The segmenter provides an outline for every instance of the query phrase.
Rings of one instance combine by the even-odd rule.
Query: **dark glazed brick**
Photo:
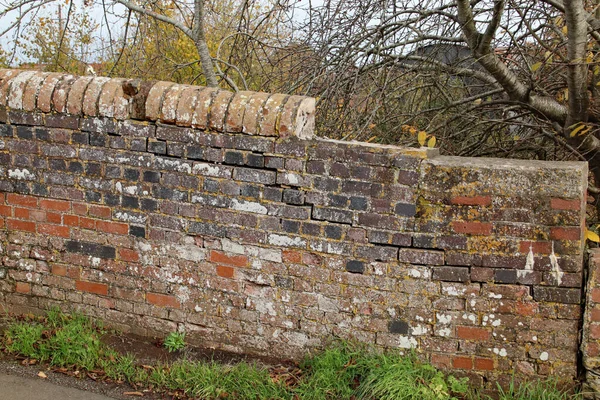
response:
[[[65,244],[66,250],[70,252],[83,254],[89,256],[107,259],[114,259],[116,255],[116,251],[114,247],[106,246],[88,242],[78,241],[72,240],[68,240]]]
[[[355,255],[360,258],[364,258],[369,260],[384,261],[395,261],[398,256],[398,249],[394,247],[380,246],[361,246],[356,248]]]
[[[263,168],[265,164],[264,157],[264,156],[258,154],[250,153],[247,155],[247,159],[246,164],[251,167],[259,168]]]
[[[80,162],[74,161],[69,163],[68,171],[74,173],[81,173],[84,171],[84,167],[83,166]]]
[[[162,199],[177,201],[188,201],[188,193],[181,191],[168,188],[160,186],[154,186],[152,191],[155,197]]]
[[[267,156],[266,158],[265,156],[265,166],[266,168],[277,169],[283,169],[284,167],[284,159],[280,157]]]
[[[48,129],[42,128],[36,128],[35,131],[35,136],[37,140],[45,141],[49,141],[50,135]],[[72,135],[74,135],[79,132],[73,132]],[[75,142],[75,140],[72,141]]]
[[[156,171],[144,171],[143,174],[143,181],[145,182],[160,183],[161,173]]]
[[[293,289],[293,279],[291,278],[279,275],[276,275],[274,279],[275,285],[278,287],[288,289]]]
[[[398,203],[397,203],[395,207],[395,213],[402,216],[412,217],[416,215],[416,207],[414,204]]]
[[[162,141],[158,141],[150,139],[148,141],[148,152],[156,154],[165,155],[166,153],[166,142]]]
[[[65,160],[59,159],[50,159],[49,162],[49,167],[51,170],[58,171],[66,171],[67,169],[67,165]]]
[[[87,163],[85,167],[85,172],[87,175],[96,176],[100,176],[102,167],[101,164],[97,163]]]
[[[257,199],[260,197],[260,186],[253,185],[247,184],[241,185],[241,189],[240,194],[245,197],[249,197]]]
[[[114,121],[110,119],[94,118],[85,118],[81,120],[81,130],[91,132],[99,132],[114,133],[116,130],[116,125]]]
[[[17,136],[22,139],[33,139],[33,136],[34,128],[30,127],[22,126],[17,126]]]
[[[142,198],[144,199],[141,199],[141,210],[146,211],[154,211],[158,210],[158,202],[155,200],[146,198]]]
[[[541,286],[533,286],[533,296],[535,301],[542,302],[553,302],[567,304],[579,304],[581,300],[581,290],[572,288],[551,287]]]
[[[292,233],[299,233],[300,229],[300,222],[296,221],[284,220],[282,222],[282,228],[285,232]]]
[[[117,195],[109,193],[105,193],[104,196],[104,201],[105,205],[110,206],[114,206],[119,205],[120,201],[120,199],[119,195]]]
[[[87,132],[73,132],[71,137],[73,143],[82,144],[86,145],[89,144],[89,136]]]
[[[517,282],[517,271],[513,269],[498,269],[494,271],[494,280],[496,283],[500,283],[513,284]]]
[[[341,239],[342,234],[342,230],[341,227],[333,225],[326,225],[324,229],[326,237],[332,239]]]
[[[31,156],[27,155],[18,154],[13,157],[14,159],[14,164],[15,166],[26,167],[31,167],[32,163],[31,160]]]
[[[188,159],[197,160],[205,160],[205,156],[204,152],[205,148],[201,146],[192,145],[187,147],[187,157]]]
[[[0,124],[0,137],[12,137],[13,135],[13,127],[10,125]]]
[[[126,168],[123,175],[125,179],[135,181],[139,180],[140,174],[138,170],[134,169]]]
[[[53,127],[60,128],[75,130],[79,129],[80,119],[79,117],[60,114],[46,114],[46,120],[45,125],[49,127]]]
[[[266,187],[263,190],[263,198],[266,200],[272,201],[279,202],[282,200],[282,194],[283,190],[278,188]]]
[[[365,266],[363,262],[356,260],[351,260],[346,263],[346,271],[353,273],[356,273],[363,274],[365,270]]]
[[[130,140],[130,144],[129,147],[131,151],[145,152],[147,149],[147,139],[145,138],[135,138]]]
[[[298,190],[292,189],[284,189],[283,194],[283,202],[288,203],[286,204],[301,205],[304,203],[304,192]]]
[[[226,151],[225,154],[224,159],[224,163],[228,164],[237,165],[244,165],[244,158],[243,153],[236,151]]]
[[[48,194],[48,188],[44,185],[37,183],[33,183],[32,188],[32,194],[39,196],[47,196]]]
[[[341,210],[330,208],[324,208],[314,207],[312,215],[313,219],[320,220],[324,220],[348,224],[352,224],[352,219],[353,213],[349,211]]]
[[[12,124],[25,125],[43,125],[44,121],[43,114],[17,111],[8,111],[8,117]]]
[[[189,233],[194,234],[205,235],[217,237],[227,237],[227,232],[226,228],[215,224],[200,222],[191,222],[189,228]]]
[[[127,147],[125,138],[118,136],[111,136],[109,139],[109,146],[110,148],[119,149],[126,149]]]
[[[302,233],[307,235],[316,236],[321,236],[321,225],[314,223],[313,223],[306,222],[302,223]]]
[[[92,202],[97,203],[101,202],[102,197],[101,193],[92,191],[86,191],[85,196],[86,201],[88,202]]]
[[[409,326],[407,322],[402,320],[392,320],[388,325],[388,329],[390,333],[401,334],[405,335],[409,333]]]
[[[139,208],[139,199],[134,197],[128,196],[123,196],[122,199],[122,206],[128,208]]]
[[[220,189],[219,182],[215,180],[209,179],[205,179],[203,183],[203,190],[209,192],[213,192],[211,193],[218,192]]]
[[[185,148],[184,144],[175,142],[168,141],[167,144],[167,154],[170,156],[178,157],[182,157],[184,156]]]
[[[330,206],[335,207],[346,208],[348,203],[348,197],[339,195],[335,195],[331,194],[328,196],[329,200],[329,204]]]
[[[234,179],[246,182],[252,182],[266,184],[274,184],[276,181],[276,173],[273,171],[262,170],[245,168],[234,168]]]
[[[135,226],[131,225],[129,228],[129,234],[136,237],[145,238],[145,233],[146,235],[145,228],[146,227],[139,226]]]
[[[121,168],[116,166],[111,166],[109,165],[105,167],[105,177],[108,178],[120,178],[121,176]]]
[[[432,279],[435,280],[455,282],[468,282],[470,277],[469,272],[469,268],[459,267],[452,267],[448,266],[446,267],[434,267],[433,272]]]
[[[103,147],[107,146],[108,139],[108,135],[105,134],[101,132],[90,132],[89,137],[89,144],[92,146],[96,146]]]
[[[368,205],[368,201],[367,198],[353,196],[353,197],[350,198],[350,209],[355,210],[363,211],[367,210]]]
[[[377,231],[369,231],[368,234],[368,239],[370,243],[383,244],[389,244],[391,235],[389,232]]]

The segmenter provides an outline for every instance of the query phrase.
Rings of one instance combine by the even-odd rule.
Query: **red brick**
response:
[[[551,207],[552,209],[561,210],[580,210],[581,208],[581,200],[577,199],[568,199],[552,198],[551,201]]]
[[[462,339],[473,340],[488,340],[490,335],[489,331],[483,328],[473,327],[461,326],[457,326],[457,336]]]
[[[63,218],[63,222],[65,225],[72,226],[79,226],[79,216],[73,215],[64,215]]]
[[[3,216],[8,216],[8,217],[12,216],[12,207],[4,205],[0,205],[0,215]]]
[[[138,262],[139,260],[139,253],[133,250],[127,249],[120,249],[119,254],[119,256],[122,261],[131,262]]]
[[[581,237],[581,228],[577,227],[567,227],[569,228],[561,227],[552,227],[550,233],[551,239],[558,240],[579,240]]]
[[[66,226],[47,224],[40,223],[37,227],[38,233],[61,237],[66,238],[70,238],[70,227]]]
[[[451,223],[454,232],[462,234],[490,235],[492,231],[492,223],[479,222],[455,221]]]
[[[590,316],[590,320],[594,322],[600,322],[600,307],[599,309],[597,305],[594,309],[591,310]]]
[[[462,205],[476,205],[487,206],[491,205],[491,196],[456,196],[451,199],[451,204]]]
[[[76,290],[88,292],[97,294],[102,295],[107,295],[108,291],[108,285],[106,284],[78,280],[76,283]]]
[[[453,368],[462,369],[472,369],[473,367],[473,362],[471,358],[467,357],[456,357],[452,360],[452,364]]]
[[[538,304],[536,303],[516,302],[516,313],[520,315],[527,316],[531,316],[535,315],[538,311]]]
[[[16,284],[15,291],[18,293],[29,294],[31,291],[31,286],[29,283],[23,282],[16,282]]]
[[[9,204],[18,205],[20,205],[24,207],[35,208],[37,207],[37,198],[30,196],[20,195],[12,193],[8,193],[7,196],[7,200]]]
[[[96,224],[96,220],[89,218],[84,217],[80,217],[79,222],[79,226],[86,229],[95,229]]]
[[[478,370],[487,370],[489,371],[494,369],[494,361],[491,359],[480,358],[476,358],[475,361],[475,369]]]
[[[587,350],[586,353],[587,357],[596,357],[600,356],[600,344],[599,344],[595,342],[588,342],[587,346]]]
[[[111,210],[109,207],[94,205],[90,205],[89,208],[89,214],[90,216],[94,216],[102,218],[110,218],[111,216]]]
[[[531,246],[532,253],[545,254],[550,254],[552,251],[552,242],[521,241],[519,245],[519,251],[524,254],[528,253]]]
[[[217,275],[226,278],[232,278],[234,274],[234,268],[228,266],[224,266],[220,265],[216,267],[216,271]]]
[[[128,224],[124,223],[113,222],[105,221],[96,221],[96,229],[107,233],[122,234],[128,234],[129,229]]]
[[[87,204],[78,203],[74,203],[72,204],[73,210],[73,212],[78,215],[87,215],[87,212],[88,208]]]
[[[33,222],[27,221],[23,221],[11,219],[7,219],[7,226],[9,230],[18,230],[31,232],[35,232],[36,228],[36,224]]]
[[[589,326],[589,336],[590,338],[595,340],[600,339],[600,324],[592,323]]]
[[[593,288],[590,293],[590,294],[592,301],[599,303],[600,303],[600,288]]]
[[[24,219],[30,219],[30,210],[25,208],[15,207],[14,210],[14,216],[15,218]]]
[[[46,215],[46,221],[51,223],[60,224],[62,223],[62,215],[58,213],[52,212],[47,212]]]
[[[283,250],[282,253],[282,258],[284,262],[293,263],[300,263],[302,259],[302,253],[298,251],[290,250]]]
[[[248,265],[248,258],[243,255],[228,255],[220,251],[211,250],[210,255],[210,261],[238,267],[243,267]]]
[[[40,208],[45,210],[62,211],[69,211],[71,207],[71,203],[68,201],[59,200],[45,199],[41,199],[39,202],[39,206]]]
[[[52,273],[53,274],[61,276],[66,276],[67,274],[67,267],[63,265],[53,264],[51,269]]]
[[[154,293],[146,293],[146,299],[149,303],[163,307],[179,308],[180,306],[179,301],[173,296]]]
[[[432,354],[431,357],[431,364],[436,367],[439,368],[445,369],[447,368],[451,368],[453,363],[451,357],[447,355],[436,354]]]

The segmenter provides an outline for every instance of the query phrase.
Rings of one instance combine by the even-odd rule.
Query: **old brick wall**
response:
[[[8,310],[33,310],[56,306],[81,309],[126,331],[159,336],[179,328],[194,343],[232,351],[298,357],[336,337],[352,338],[384,348],[415,348],[434,364],[470,376],[474,384],[491,386],[516,376],[553,375],[569,379],[577,374],[578,337],[581,321],[584,210],[587,173],[586,163],[555,163],[443,157],[432,150],[313,139],[314,99],[248,92],[239,93],[168,83],[74,76],[0,69],[0,301]]]

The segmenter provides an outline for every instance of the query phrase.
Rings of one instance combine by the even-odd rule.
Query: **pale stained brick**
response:
[[[178,106],[182,92],[189,86],[185,85],[175,84],[169,88],[169,90],[165,92],[161,107],[160,120],[166,123],[174,123],[177,118],[177,112]]]
[[[253,92],[247,91],[242,91],[236,93],[230,102],[226,118],[226,122],[225,131],[235,133],[242,132],[243,126],[243,119],[247,104],[250,99]]]
[[[315,98],[300,96],[292,96],[288,101],[283,108],[279,122],[279,136],[283,138],[291,136],[295,136],[302,139],[308,139],[312,138],[314,130]]]
[[[211,106],[209,116],[208,127],[215,130],[219,131],[223,131],[226,113],[230,102],[233,97],[233,93],[223,90],[218,92]]]
[[[176,119],[175,123],[180,126],[191,126],[194,112],[200,91],[204,89],[203,88],[192,86],[187,86],[182,92],[180,96],[177,108]]]
[[[119,91],[123,97],[122,90],[122,85],[125,80],[123,79],[110,79],[103,87],[98,100],[98,116],[110,117],[114,117],[115,113],[115,98]]]
[[[161,107],[164,96],[170,87],[174,85],[172,82],[159,81],[153,85],[148,94],[145,107],[146,113],[146,119],[153,120],[159,120],[161,113]]]
[[[282,94],[273,94],[267,100],[262,108],[262,115],[260,121],[260,134],[263,136],[277,136],[278,132],[277,123],[283,106],[288,100],[290,96]]]
[[[24,93],[27,84],[30,79],[37,74],[37,71],[26,71],[11,79],[9,92],[8,93],[7,103],[10,108],[17,109],[22,109]]]
[[[98,116],[98,110],[97,106],[99,97],[103,87],[111,79],[104,77],[95,77],[88,85],[83,98],[83,103],[82,110],[84,115],[91,116]]]
[[[18,70],[10,70],[4,69],[0,71],[0,105],[7,106],[7,98],[10,87],[10,80],[24,71]]]
[[[248,101],[244,115],[242,126],[242,132],[249,134],[262,134],[262,128],[261,123],[262,111],[265,104],[269,97],[269,94],[265,93],[253,93],[249,101]]]
[[[76,78],[75,76],[69,74],[67,75],[63,75],[62,77],[56,85],[54,91],[52,95],[52,106],[53,110],[59,113],[64,113],[66,110],[67,97],[72,85]]]
[[[192,127],[200,129],[206,129],[208,125],[208,117],[213,101],[215,97],[219,90],[215,88],[203,88],[198,94],[198,95],[194,112],[192,116]]]
[[[50,73],[46,78],[42,84],[39,90],[37,100],[37,107],[40,111],[48,113],[52,110],[52,96],[55,88],[57,84],[64,74],[56,73]]]
[[[34,111],[36,107],[37,99],[41,86],[44,81],[49,75],[49,73],[39,72],[30,79],[27,84],[25,90],[23,97],[23,102],[22,106],[24,111]]]
[[[130,107],[131,97],[126,94],[123,89],[123,81],[121,81],[115,92],[113,99],[113,117],[119,120],[126,120],[130,118]]]
[[[73,84],[69,93],[67,101],[67,105],[66,109],[69,114],[80,115],[82,111],[83,101],[84,96],[86,89],[91,81],[92,81],[93,77],[89,76],[79,77]]]

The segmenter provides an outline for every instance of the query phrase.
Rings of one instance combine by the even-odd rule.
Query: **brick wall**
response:
[[[441,157],[435,150],[403,148],[313,138],[314,99],[303,97],[227,91],[167,83],[0,70],[0,302],[10,310],[34,310],[56,305],[83,310],[126,331],[159,336],[177,329],[186,331],[191,342],[232,351],[298,357],[336,337],[352,338],[384,348],[415,348],[434,364],[471,377],[472,383],[491,387],[511,376],[552,375],[570,379],[577,375],[578,334],[581,322],[584,211],[587,164]]]

